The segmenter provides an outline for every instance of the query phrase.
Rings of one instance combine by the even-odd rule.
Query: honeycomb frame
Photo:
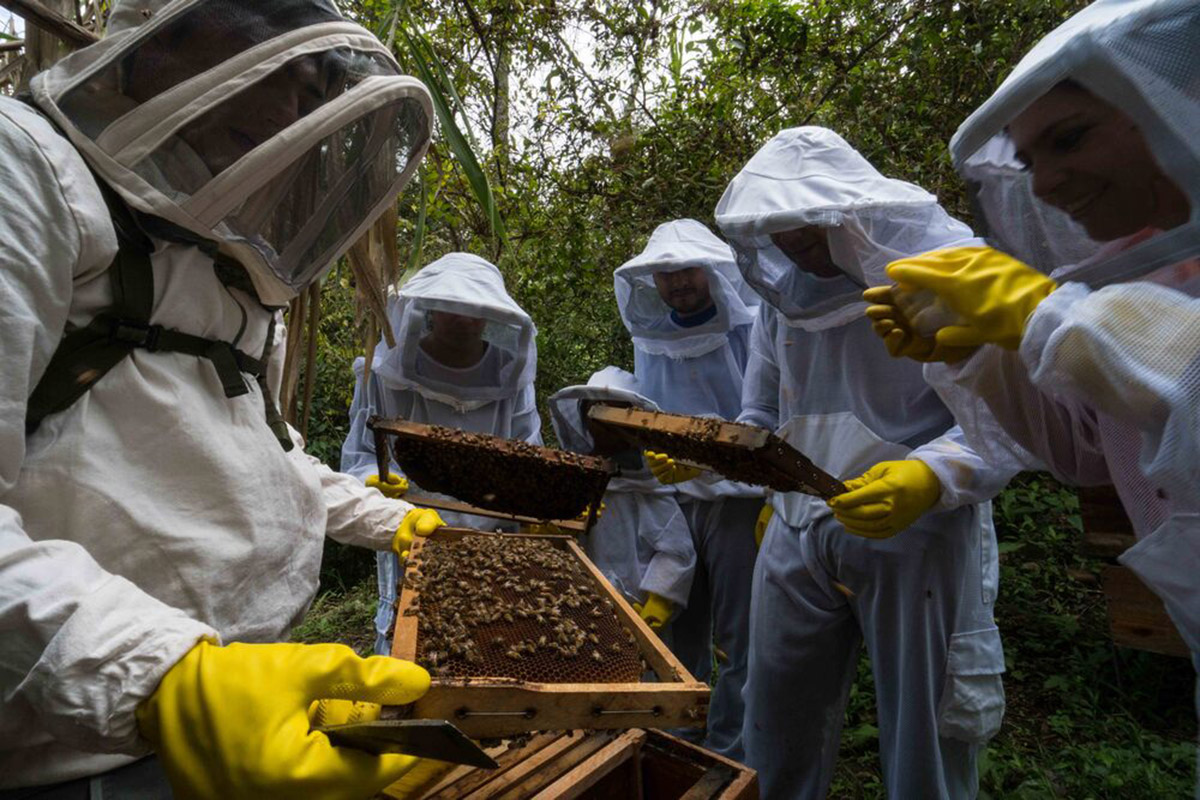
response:
[[[701,726],[706,718],[709,688],[695,679],[611,586],[570,536],[498,534],[444,527],[430,537],[414,540],[401,587],[392,656],[428,665],[432,678],[431,690],[410,708],[411,717],[448,719],[471,737],[501,737],[543,730]],[[482,627],[487,628],[475,643],[477,659],[441,650],[448,636],[462,636],[462,628],[433,621],[442,611],[429,605],[433,589],[423,593],[426,565],[436,561],[440,547],[469,548],[474,557],[486,558],[489,547],[496,550],[495,570],[512,569],[513,559],[505,560],[503,551],[535,546],[553,553],[546,563],[566,576],[551,582],[533,574],[513,575],[516,583],[548,583],[543,592],[536,585],[523,607],[521,593],[499,587],[518,601],[492,600],[486,608],[471,608],[472,581],[483,582],[481,565],[474,562],[453,580],[464,584],[440,595],[459,604],[454,614],[483,614]],[[561,592],[566,596],[558,614],[530,612],[540,597]],[[449,660],[431,659],[426,639],[444,642],[433,646]],[[423,641],[421,617],[436,631]],[[583,642],[571,623],[582,621]],[[604,614],[614,623],[606,638]],[[445,570],[435,574],[439,581],[450,581]],[[569,580],[578,585],[574,594],[564,587]],[[565,656],[558,650],[577,646],[577,651]],[[503,646],[494,645],[493,637],[504,637]],[[563,621],[571,635],[564,641]],[[527,643],[513,653],[518,640]]]
[[[410,422],[406,420],[372,417],[367,424],[375,433],[377,456],[386,470],[386,454],[389,450],[404,473],[424,491],[448,495],[482,509],[541,520],[571,519],[587,513],[599,503],[615,468],[609,460],[481,433],[466,432],[455,428]]]
[[[637,447],[666,453],[674,458],[711,470],[727,478],[749,484],[764,486],[780,492],[799,492],[827,499],[846,491],[842,482],[818,467],[808,457],[768,430],[756,426],[717,419],[595,404],[588,411],[589,423],[606,428]]]

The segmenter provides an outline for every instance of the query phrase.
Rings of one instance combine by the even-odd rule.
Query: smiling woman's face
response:
[[[1067,213],[1085,228],[1089,236],[1098,241],[1111,241],[1151,227],[1167,230],[1188,220],[1189,204],[1185,195],[1161,170],[1134,120],[1078,85],[1063,82],[1026,108],[1008,127],[1019,158],[1032,173],[1034,193],[1045,202]]]

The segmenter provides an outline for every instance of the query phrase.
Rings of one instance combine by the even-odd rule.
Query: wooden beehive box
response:
[[[504,743],[488,751],[500,766],[493,771],[461,766],[432,779],[428,785],[398,795],[410,800],[492,800],[527,798],[542,800],[609,800],[616,798],[667,800],[758,800],[757,774],[752,769],[657,730],[634,730],[624,732],[578,731],[540,734],[524,741]]]
[[[377,454],[382,462],[380,475],[386,470],[386,454],[389,448],[404,473],[424,490],[448,495],[479,508],[542,520],[570,519],[589,511],[599,503],[614,468],[608,460],[489,435],[395,419],[373,417],[367,424],[375,433]]]
[[[1190,651],[1167,613],[1162,600],[1129,569],[1113,562],[1102,567],[1101,576],[1111,636],[1117,645],[1171,656],[1190,657]],[[1132,525],[1114,489],[1102,486],[1078,489],[1084,532],[1081,550],[1086,555],[1111,561],[1137,542]]]
[[[702,726],[706,718],[710,690],[687,671],[586,557],[572,537],[482,533],[465,529],[442,529],[427,539],[416,539],[407,564],[398,609],[392,656],[426,665],[433,677],[432,687],[408,712],[413,718],[448,719],[471,738],[493,738],[545,730]]]
[[[727,478],[784,492],[802,492],[827,499],[845,491],[842,483],[815,465],[803,454],[766,429],[722,420],[595,404],[587,412],[591,423],[607,427],[638,447],[666,453],[673,457],[711,470]]]

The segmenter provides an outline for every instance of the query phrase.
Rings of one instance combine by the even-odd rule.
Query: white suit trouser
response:
[[[746,763],[758,770],[763,798],[824,799],[833,775],[847,699],[855,675],[860,641],[866,644],[874,673],[882,765],[889,798],[971,798],[977,793],[976,754],[979,744],[939,735],[942,726],[981,743],[996,730],[1003,710],[1003,692],[998,680],[1004,664],[990,604],[981,591],[980,535],[976,527],[962,524],[971,510],[933,515],[891,539],[871,540],[848,534],[829,516],[801,533],[774,516],[758,557],[754,580],[744,734]],[[963,672],[996,671],[966,678],[971,688],[946,681],[953,633],[976,630],[992,646],[971,648]],[[975,639],[973,632],[954,639]]]
[[[714,644],[726,658],[718,656],[717,675],[710,703],[704,747],[740,762],[743,758],[741,736],[743,713],[742,688],[745,682],[749,639],[750,600],[756,552],[753,527],[764,502],[761,498],[723,498],[714,501],[681,500],[680,507],[688,521],[697,555],[697,565],[686,609],[671,624],[673,650],[688,669],[701,681],[707,681],[712,674]]]

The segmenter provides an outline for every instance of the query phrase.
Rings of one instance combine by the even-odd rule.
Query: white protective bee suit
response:
[[[987,345],[959,365],[928,365],[926,374],[955,413],[971,445],[992,459],[1025,449],[1065,480],[1083,485],[1114,484],[1139,539],[1120,559],[1162,598],[1200,668],[1200,402],[1200,154],[1194,133],[1200,125],[1200,65],[1192,51],[1200,30],[1200,7],[1193,2],[1157,0],[1100,0],[1075,15],[1035,46],[994,94],[960,128],[951,142],[951,155],[961,172],[983,151],[1008,144],[1007,123],[1061,81],[1070,79],[1135,119],[1153,155],[1191,201],[1190,221],[1166,232],[1146,230],[1098,248],[1080,262],[1059,261],[1051,275],[1061,285],[1030,315],[1018,352]],[[1029,203],[984,206],[989,220],[1006,218],[1016,227],[1048,207],[1033,197]],[[980,191],[1012,193],[1002,181],[999,188],[982,184]]]
[[[752,294],[738,274],[731,249],[700,222],[684,218],[657,226],[643,251],[614,271],[614,282],[619,311],[634,343],[635,374],[644,394],[664,411],[734,420],[740,412],[742,379],[755,308],[743,300]],[[755,554],[753,528],[762,504],[762,490],[707,474],[675,485],[679,502],[688,520],[698,560],[687,610],[672,623],[672,648],[699,680],[708,680],[716,657],[717,674],[709,710],[704,746],[735,760],[742,760],[741,731],[751,584]],[[700,325],[686,326],[660,296],[654,282],[654,273],[698,267],[705,271],[715,313]]]
[[[137,29],[115,26],[104,40],[64,59],[32,82],[34,109],[9,97],[0,99],[0,296],[0,679],[0,789],[56,783],[120,767],[150,752],[135,725],[134,710],[197,640],[277,642],[299,621],[316,592],[323,536],[372,548],[387,548],[409,504],[388,500],[294,449],[286,453],[267,424],[262,393],[254,380],[234,374],[244,392],[229,398],[211,359],[135,347],[77,401],[25,432],[28,399],[65,332],[87,324],[114,302],[108,267],[118,246],[113,223],[96,175],[138,212],[152,235],[153,325],[228,342],[255,356],[262,352],[273,312],[259,303],[279,304],[322,273],[397,195],[428,146],[432,108],[424,87],[405,76],[379,41],[324,2],[180,2],[168,5]],[[289,74],[279,86],[306,89],[304,114],[274,110],[257,92],[297,65],[324,77],[318,88]],[[240,289],[219,280],[212,257],[184,240],[191,237],[235,260],[251,279]],[[251,123],[245,103],[251,99],[259,116]]]
[[[933,196],[913,185],[882,176],[840,137],[827,129],[808,127],[782,131],[769,141],[731,182],[716,209],[716,219],[738,254],[738,267],[766,300],[755,323],[739,421],[770,428],[838,479],[854,478],[879,461],[918,457],[936,473],[943,487],[939,503],[913,526],[890,539],[872,540],[847,533],[819,497],[775,493],[771,499],[775,512],[760,550],[755,573],[744,738],[747,763],[757,769],[765,798],[823,798],[832,778],[847,697],[855,675],[860,641],[866,645],[875,679],[884,780],[891,798],[965,798],[976,793],[975,751],[998,729],[1003,713],[1003,653],[993,614],[999,571],[989,504],[1014,471],[990,468],[964,445],[950,415],[922,378],[920,365],[899,363],[880,350],[862,310],[861,287],[887,283],[882,269],[894,258],[970,240],[971,230],[943,212]],[[817,278],[799,270],[768,235],[810,225],[826,227],[830,254],[845,277]]]
[[[639,450],[631,449],[613,456],[620,471],[608,483],[604,497],[605,510],[582,541],[588,556],[630,603],[645,603],[649,592],[665,597],[682,610],[687,604],[696,558],[689,528],[671,487],[663,485],[650,473]],[[560,445],[566,450],[591,455],[596,445],[586,425],[584,406],[590,402],[626,403],[635,408],[658,410],[654,403],[641,395],[634,375],[611,365],[593,374],[586,385],[565,387],[549,398],[552,423]],[[659,636],[669,636],[667,627]]]
[[[531,319],[507,293],[500,270],[483,259],[469,253],[450,253],[423,268],[389,301],[389,317],[397,346],[389,349],[382,339],[374,351],[369,388],[363,389],[364,360],[355,360],[356,388],[350,412],[351,427],[342,449],[341,470],[362,481],[379,471],[373,432],[365,424],[373,414],[541,444],[541,421],[535,405],[536,329]],[[418,343],[429,330],[429,312],[437,310],[488,320],[482,337],[487,346],[480,363],[464,369],[447,368],[425,353]],[[395,617],[399,563],[395,553],[381,551],[376,558],[380,597],[376,619],[376,653],[388,654]],[[497,526],[495,519],[451,512],[438,512],[448,524],[493,531]],[[415,495],[439,497],[414,485],[409,490]],[[392,456],[391,471],[403,474]]]

